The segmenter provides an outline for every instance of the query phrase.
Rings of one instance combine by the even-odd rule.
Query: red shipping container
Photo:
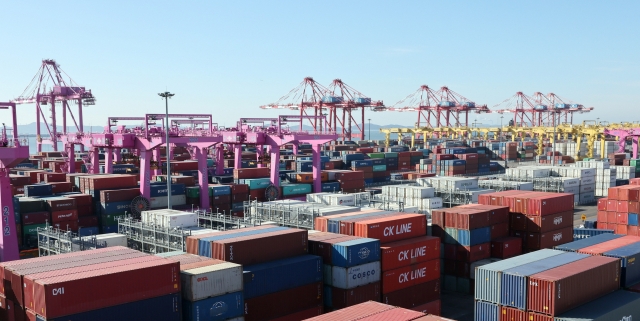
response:
[[[367,302],[363,303],[342,309],[332,312],[324,314],[314,318],[308,319],[304,321],[325,321],[348,320],[356,320],[388,310],[395,308],[392,306],[372,301]]]
[[[465,246],[457,245],[457,254],[456,259],[459,261],[466,262],[468,263],[477,261],[491,257],[491,243],[483,243],[478,245],[470,246]]]
[[[318,282],[269,294],[244,300],[244,320],[248,321],[267,320],[283,316],[294,312],[316,307],[323,303],[323,286],[322,282]]]
[[[608,224],[607,222],[598,222],[597,226],[597,230],[598,229],[606,230],[609,229]]]
[[[525,231],[526,231],[528,223],[528,219],[526,215],[518,213],[511,213],[510,218],[510,226],[512,230]]]
[[[617,216],[616,224],[623,225],[627,225],[628,223],[628,215],[630,215],[626,212],[623,213],[619,212],[618,211]]]
[[[609,212],[599,210],[597,213],[597,221],[600,222],[607,222],[607,213]]]
[[[387,271],[409,265],[440,258],[440,239],[429,236],[423,236],[406,240],[388,243],[381,246],[381,271]]]
[[[573,227],[573,214],[574,216],[573,210],[545,216],[526,216],[529,220],[527,226],[527,231],[531,233],[543,233],[567,227]]]
[[[255,201],[253,200],[262,201],[266,200],[265,195],[266,188],[264,189],[258,189],[250,190],[249,194],[250,196],[250,200]]]
[[[52,187],[52,192],[55,194],[72,192],[72,187],[74,186],[70,183],[64,182],[58,182],[54,183],[49,183]]]
[[[627,228],[627,235],[635,236],[639,236],[638,231],[638,226],[634,226],[628,225]]]
[[[607,215],[607,223],[616,224],[617,224],[617,212],[609,212],[608,210]]]
[[[543,216],[568,211],[573,211],[574,207],[574,194],[562,193],[549,193],[552,195],[539,196],[528,199],[527,204],[526,213],[524,214],[530,215]]]
[[[355,209],[353,210],[355,211],[346,213],[327,216],[323,216],[317,217],[314,218],[314,228],[319,231],[323,232],[327,232],[328,228],[327,221],[330,219],[342,218],[346,217],[353,216],[365,213],[372,212],[381,211],[379,210],[366,210],[358,211]]]
[[[239,264],[246,265],[256,264],[304,254],[308,253],[307,242],[307,231],[298,229],[289,229],[280,231],[234,238],[213,241],[211,245],[212,258]]]
[[[224,204],[228,204],[231,203],[231,195],[218,195],[216,196],[211,196],[210,199],[211,204],[216,205]]]
[[[130,201],[136,197],[141,195],[139,188],[125,188],[127,189],[109,190],[104,190],[100,191],[100,202],[103,203]]]
[[[50,211],[56,211],[75,210],[77,206],[76,204],[76,200],[71,198],[62,197],[60,198],[48,199],[45,203],[46,209]]]
[[[517,213],[527,214],[527,208],[532,206],[533,204],[531,205],[527,203],[529,203],[529,199],[534,198],[540,196],[546,196],[550,194],[551,193],[541,192],[528,192],[528,193],[515,196],[514,205],[515,210],[510,210]]]
[[[529,276],[529,283],[527,299],[527,306],[530,311],[553,316],[557,316],[578,306],[619,289],[620,283],[620,259],[601,256],[593,256],[536,274]]]
[[[530,249],[536,249],[552,248],[555,246],[573,241],[573,227],[567,227],[553,231],[542,233],[527,233],[525,240],[525,248]]]
[[[608,189],[608,194],[607,198],[610,200],[618,200],[618,195],[619,187],[612,187]]]
[[[347,290],[334,287],[330,287],[331,291],[331,309],[340,309],[344,308],[369,301],[379,301],[381,294],[381,285],[379,281]]]
[[[91,215],[93,216],[83,216],[78,218],[78,226],[79,228],[86,227],[95,227],[99,226],[98,216]]]
[[[608,198],[599,198],[597,202],[597,209],[600,211],[607,211]]]
[[[628,186],[624,186],[618,187],[618,196],[619,200],[626,201],[631,201],[638,202],[640,199],[640,189],[638,186],[630,185],[626,185]]]
[[[119,175],[108,175],[90,176],[86,178],[89,182],[88,190],[104,190],[113,189],[132,188],[137,186],[138,180],[136,175],[121,174]],[[87,186],[84,187],[87,189]]]
[[[365,185],[364,180],[344,181],[340,181],[340,186],[344,193],[360,192],[363,191]]]
[[[444,259],[451,260],[456,260],[457,256],[457,246],[459,245],[453,244],[443,244],[444,246]]]
[[[342,183],[342,182],[351,181],[363,181],[365,177],[364,176],[364,172],[360,171],[341,171],[335,173],[335,180]]]
[[[71,194],[69,195],[65,195],[66,198],[72,198],[76,200],[76,203],[77,207],[86,206],[91,206],[93,205],[93,201],[91,195],[83,194]]]
[[[458,220],[458,210],[451,209],[449,210],[444,212],[444,227],[457,228]]]
[[[366,221],[388,217],[398,216],[404,213],[388,213],[382,212],[378,215],[374,215],[366,217],[362,217],[347,219],[340,221],[339,232],[340,234],[349,235],[355,235],[355,223],[358,222]]]
[[[553,321],[555,320],[554,317],[547,315],[537,313],[533,312],[527,312],[529,320],[530,321]]]
[[[456,228],[460,229],[469,230],[490,226],[492,223],[490,220],[490,216],[488,211],[478,210],[472,210],[470,209],[465,211],[460,211],[457,216]]]
[[[640,237],[632,236],[625,236],[619,238],[598,244],[584,248],[578,250],[578,253],[593,255],[601,255],[606,252],[628,245],[635,243],[640,242]],[[611,228],[611,226],[608,227]]]
[[[270,175],[270,169],[268,168],[244,168],[242,169],[234,169],[233,173],[234,179],[243,179],[258,178],[262,178],[269,177]]]
[[[631,213],[640,213],[640,203],[635,201],[631,201],[629,202],[628,203],[628,212]]]
[[[27,304],[33,306],[35,311],[47,318],[54,318],[140,300],[150,297],[180,292],[180,284],[179,263],[162,260],[145,262],[140,257],[141,263],[89,271],[85,272],[83,268],[68,269],[68,274],[52,278],[47,278],[43,276],[33,283],[33,297],[27,300]],[[102,289],[92,295],[86,295],[89,290],[98,288]],[[104,284],[117,284],[118,286],[108,287]],[[29,275],[24,279],[29,281]],[[27,292],[24,297],[27,299]]]
[[[528,321],[527,316],[527,312],[514,308],[502,306],[501,308],[500,317],[499,321]]]
[[[439,317],[441,314],[441,300],[437,300],[412,308],[413,310],[424,313],[430,315],[413,320],[415,321],[452,321],[454,320]]]
[[[491,226],[491,239],[493,239],[510,236],[509,235],[509,222],[505,222],[497,224]]]
[[[232,194],[231,197],[231,202],[234,203],[238,203],[246,201],[249,201],[249,196],[248,191],[247,193],[239,194]]]
[[[440,259],[428,261],[385,272],[383,272],[382,279],[382,293],[384,294],[396,291],[418,284],[434,280],[440,278]]]
[[[527,193],[529,191],[514,190],[504,191],[478,195],[478,204],[488,205],[503,206],[511,207],[511,204],[505,204],[504,199],[505,196],[510,196],[512,197],[516,195],[521,194]],[[513,197],[509,200],[514,200]]]
[[[317,316],[318,316],[324,313],[324,310],[322,304],[321,305],[305,310],[297,312],[284,316],[272,319],[269,321],[296,321],[303,320]]]
[[[52,211],[51,214],[51,221],[52,223],[56,223],[64,221],[69,221],[73,220],[77,222],[78,216],[77,210],[60,210],[58,211]]]
[[[421,214],[406,214],[392,217],[366,221],[356,223],[356,236],[368,237],[378,239],[383,243],[407,239],[420,236],[425,236],[427,224],[425,215]]]
[[[94,214],[93,210],[93,206],[90,205],[86,206],[82,205],[84,206],[78,206],[77,210],[78,212],[78,216],[80,217],[87,216],[91,216]]]
[[[49,212],[35,212],[33,213],[29,213],[21,214],[22,220],[21,224],[22,223],[23,225],[38,224],[45,224],[48,220],[49,222],[51,221]]]
[[[628,213],[629,211],[629,202],[627,201],[617,201],[617,212],[621,212]]]
[[[518,237],[507,237],[493,240],[492,239],[491,246],[491,257],[497,258],[504,259],[510,258],[522,254],[522,239]]]
[[[609,198],[607,201],[607,211],[611,212],[615,212],[617,211],[618,201],[614,199]]]
[[[396,291],[384,294],[382,294],[382,302],[389,305],[407,308],[413,308],[432,301],[440,299],[441,287],[440,279],[436,279],[434,280],[418,284]]]
[[[389,310],[370,316],[359,319],[357,320],[368,321],[385,321],[394,320],[403,321],[414,320],[420,317],[425,316],[425,314],[420,312],[406,309],[402,308],[396,308]]]
[[[193,236],[188,236],[186,241],[187,245],[187,253],[198,255],[199,250],[199,246],[198,244],[200,239],[209,237],[214,236],[220,236],[224,235],[233,234],[255,230],[265,229],[274,227],[274,225],[262,225],[260,226],[252,227],[248,228],[224,231],[221,232],[209,233]]]

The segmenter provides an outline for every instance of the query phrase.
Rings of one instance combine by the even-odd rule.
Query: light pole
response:
[[[502,134],[503,128],[503,120],[504,116],[502,115],[500,116],[501,120],[500,132],[500,136],[499,141],[502,142],[502,140],[503,132]]]
[[[368,136],[371,141],[371,132],[370,134],[371,126],[371,120],[369,117],[368,122],[369,120],[368,132]]]
[[[556,131],[556,115],[554,112],[553,117],[553,130],[552,145],[551,143],[552,149],[552,160],[551,165],[554,166],[555,164],[555,155],[556,147],[555,149]]]
[[[166,92],[157,94],[165,99],[165,123],[166,145],[166,158],[167,180],[167,208],[170,209],[172,208],[171,201],[172,194],[171,191],[171,179],[170,158],[169,133],[170,129],[168,109],[168,99],[176,95],[167,91]]]

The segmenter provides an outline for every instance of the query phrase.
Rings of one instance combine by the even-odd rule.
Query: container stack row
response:
[[[598,229],[607,230],[611,230],[616,234],[629,235],[638,236],[638,217],[640,213],[640,186],[636,185],[624,185],[626,186],[612,187],[608,189],[608,197],[598,199],[597,226]]]
[[[381,187],[381,194],[383,198],[393,202],[403,202],[405,206],[416,206],[421,213],[430,215],[433,210],[440,209],[443,205],[442,198],[435,196],[435,188],[430,187],[403,185],[390,185]]]

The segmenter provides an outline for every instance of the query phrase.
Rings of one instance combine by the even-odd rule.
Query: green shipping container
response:
[[[191,187],[186,187],[186,196],[189,198],[199,198],[200,194],[200,187],[198,186],[195,186]]]
[[[281,187],[283,196],[298,195],[307,194],[312,192],[312,188],[311,184],[290,184],[288,185],[284,185]]]
[[[387,165],[374,165],[373,167],[373,171],[376,172],[383,172],[387,170]]]
[[[207,167],[209,167],[209,168],[214,166],[214,160],[212,159],[207,159]]]
[[[385,158],[385,154],[383,153],[368,153],[370,154],[366,154],[372,159],[381,159]]]
[[[30,237],[36,238],[37,240],[37,228],[44,228],[48,225],[46,223],[44,224],[38,224],[24,225],[22,228],[22,234],[23,242],[27,244],[26,240]]]
[[[631,159],[630,162],[630,166],[637,168],[635,169],[640,168],[640,160],[638,159]]]
[[[123,213],[124,214],[115,214],[103,215],[99,215],[100,225],[104,227],[104,226],[108,226],[117,225],[118,223],[117,219],[123,217],[127,216]]]
[[[251,190],[257,189],[261,189],[266,188],[271,185],[271,183],[270,178],[260,178],[256,179],[245,179],[243,184],[247,184]]]
[[[398,153],[396,152],[386,152],[384,153],[385,157],[386,158],[398,158]]]

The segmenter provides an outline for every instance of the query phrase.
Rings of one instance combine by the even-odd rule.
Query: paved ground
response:
[[[442,304],[442,316],[459,321],[474,321],[474,300],[473,295],[457,293],[455,292],[447,292],[443,291],[441,296]],[[587,206],[577,206],[574,211],[574,226],[578,228],[582,223],[581,215],[585,214],[587,220],[596,220],[597,216],[597,205],[589,205]]]

